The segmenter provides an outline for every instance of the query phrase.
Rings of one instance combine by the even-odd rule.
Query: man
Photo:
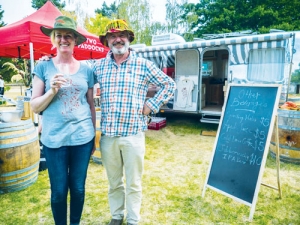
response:
[[[138,57],[134,51],[128,46],[134,39],[134,35],[133,31],[129,29],[127,23],[123,20],[113,20],[106,26],[106,33],[99,36],[101,43],[111,48],[106,57],[100,60],[94,64],[94,73],[99,83],[100,91],[101,113],[102,117],[101,122],[101,142],[100,146],[102,161],[107,173],[109,184],[109,191],[108,195],[112,219],[109,225],[122,225],[126,208],[127,214],[127,225],[133,225],[138,224],[140,217],[140,212],[142,196],[142,185],[141,185],[145,151],[145,136],[144,132],[147,128],[148,115],[151,113],[157,113],[160,107],[171,98],[175,90],[175,82],[165,74],[152,62],[143,58]],[[146,100],[146,96],[149,84],[156,84],[160,89],[154,97]],[[126,178],[126,185],[124,184],[123,175],[123,170]]]

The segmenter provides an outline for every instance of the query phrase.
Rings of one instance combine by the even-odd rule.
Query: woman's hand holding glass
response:
[[[71,84],[70,69],[70,65],[66,63],[59,63],[61,64],[57,64],[56,67],[58,71],[58,73],[59,73],[57,77],[61,83],[60,87],[69,87]]]

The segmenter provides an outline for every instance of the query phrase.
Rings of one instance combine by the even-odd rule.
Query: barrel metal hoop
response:
[[[30,177],[35,176],[38,172],[38,167],[37,170],[33,171],[32,173],[25,175],[27,176],[18,177],[14,179],[3,181],[5,182],[0,182],[0,184],[6,184],[13,183],[17,182],[21,180],[25,180],[26,178],[26,180]],[[16,186],[19,184],[12,184],[14,185],[10,185],[10,187]],[[31,180],[30,178],[29,180]]]
[[[25,141],[22,141],[17,143],[3,144],[1,145],[0,150],[3,149],[15,147],[22,146],[33,142],[37,140],[38,140],[38,136],[34,136],[34,137]]]
[[[279,146],[281,149],[285,149],[297,151],[300,151],[300,148],[295,147],[291,147],[287,145],[279,144]],[[271,141],[270,143],[275,146],[276,146],[276,143]]]
[[[299,111],[289,111],[285,110],[283,111],[278,111],[278,115],[279,117],[292,118],[300,119],[300,116]]]
[[[280,128],[284,130],[291,130],[296,131],[300,131],[300,127],[298,128],[299,127],[294,127],[286,125],[278,125],[278,128]]]
[[[22,146],[33,142],[37,140],[38,140],[38,136],[36,136],[28,140],[16,143],[6,144],[2,144],[0,150],[3,149],[9,148]]]
[[[34,124],[27,124],[14,128],[10,128],[0,129],[0,133],[9,132],[16,131],[20,131],[26,129],[32,128],[35,129],[33,125]],[[15,137],[24,136],[24,133],[20,134],[17,134],[9,136],[11,139],[11,137]],[[1,135],[0,140],[8,139],[7,138],[7,136]]]
[[[28,179],[30,177],[31,177],[37,173],[38,173],[38,170],[33,171],[32,173],[28,174],[25,176],[19,177],[14,179],[3,181],[5,182],[0,182],[0,184],[6,184],[13,183],[17,182],[21,180]],[[14,185],[9,185],[12,186]]]
[[[34,177],[33,178],[22,183],[15,184],[10,186],[5,187],[1,187],[0,190],[0,194],[11,192],[22,190],[36,182],[36,181],[38,177],[38,171],[36,171],[36,173]]]
[[[280,160],[287,163],[300,164],[300,163],[299,159],[295,158],[291,158],[283,155],[280,155]],[[273,152],[270,152],[271,155],[274,159],[276,156],[277,155]]]
[[[28,125],[33,126],[33,123],[31,119],[28,120],[23,120],[18,122],[8,123],[0,123],[0,125],[1,131],[5,129],[6,128],[11,129],[13,127],[18,127],[17,129],[18,131],[20,126],[24,126]]]
[[[34,168],[39,166],[39,161],[34,164],[26,168],[19,170],[13,171],[8,173],[4,173],[0,175],[0,177],[7,177],[15,175],[26,172],[30,170],[34,169]]]

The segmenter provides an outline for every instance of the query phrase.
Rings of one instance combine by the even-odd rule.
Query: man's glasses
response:
[[[110,39],[114,40],[118,38],[122,39],[127,38],[128,38],[128,33],[126,32],[122,32],[120,33],[116,33],[118,34],[113,33],[109,33],[107,36],[108,39]]]

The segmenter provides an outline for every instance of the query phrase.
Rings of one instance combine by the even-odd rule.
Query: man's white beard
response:
[[[117,48],[113,46],[114,45],[109,46],[113,53],[114,54],[118,55],[122,55],[126,53],[128,51],[129,47],[129,42],[125,42],[125,45],[121,48]]]

